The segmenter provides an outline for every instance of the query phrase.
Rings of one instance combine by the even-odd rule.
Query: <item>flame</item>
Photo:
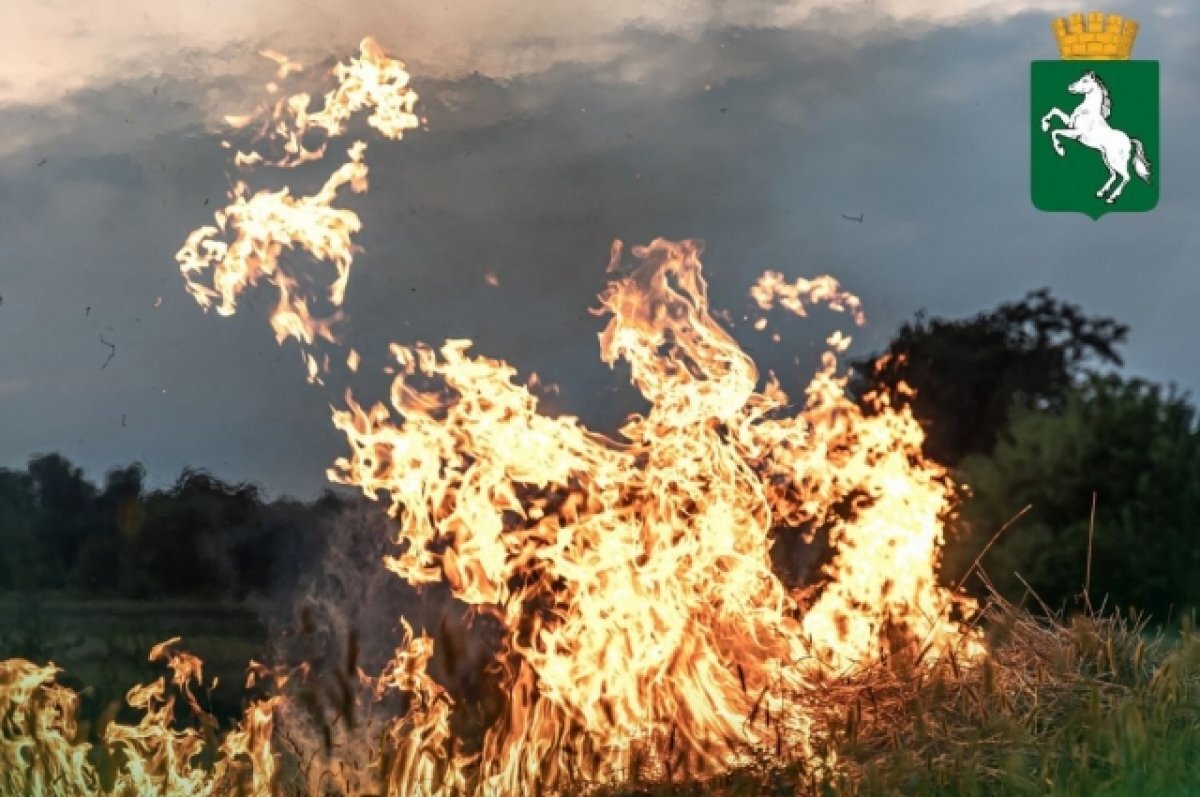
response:
[[[202,662],[192,655],[172,650],[177,638],[155,646],[149,660],[167,664],[172,692],[165,677],[129,690],[126,703],[143,714],[135,726],[111,722],[102,731],[103,744],[111,759],[119,762],[108,786],[91,757],[92,745],[80,739],[77,721],[78,694],[55,682],[59,669],[52,664],[40,666],[18,658],[0,662],[0,716],[5,717],[0,733],[0,795],[162,795],[166,797],[222,797],[244,792],[265,797],[272,794],[277,774],[277,759],[270,746],[278,698],[251,703],[238,727],[227,733],[215,752],[216,764],[210,767],[199,763],[217,722],[200,706],[193,689],[201,683]],[[177,727],[176,700],[182,696],[200,727]]]
[[[419,126],[420,120],[413,111],[419,97],[409,85],[410,76],[402,62],[389,58],[374,38],[366,37],[360,42],[360,56],[334,66],[330,73],[337,79],[337,86],[324,94],[322,108],[311,112],[312,96],[307,90],[291,94],[250,113],[226,116],[225,121],[235,131],[257,124],[256,139],[275,143],[282,142],[283,155],[274,160],[256,151],[235,153],[235,164],[240,167],[260,165],[292,167],[321,159],[325,154],[325,141],[312,150],[303,141],[311,131],[322,131],[325,140],[342,135],[350,118],[365,108],[372,109],[366,123],[389,139],[400,139],[405,132]],[[282,54],[267,49],[260,55],[278,64],[276,79],[283,80],[294,72],[301,73],[305,67]],[[278,93],[278,84],[268,83],[268,94]]]
[[[540,413],[535,375],[523,380],[512,365],[475,353],[472,340],[393,346],[389,403],[359,404],[351,391],[331,419],[350,447],[327,474],[387,504],[400,551],[380,564],[413,585],[447,584],[453,596],[504,629],[494,664],[506,702],[472,752],[454,734],[455,697],[429,673],[436,643],[404,622],[392,662],[378,677],[358,676],[375,700],[401,694],[408,709],[386,721],[385,732],[345,753],[342,771],[357,768],[374,790],[398,797],[551,793],[620,782],[634,774],[666,780],[714,775],[770,752],[779,760],[816,756],[810,740],[821,718],[822,683],[839,674],[898,654],[915,663],[952,647],[967,658],[984,652],[981,636],[952,619],[973,604],[937,585],[935,577],[954,486],[943,469],[922,457],[923,431],[907,409],[870,396],[870,413],[847,397],[837,358],[851,338],[836,331],[803,398],[793,402],[772,373],[764,377],[710,308],[699,242],[658,240],[630,251],[616,241],[609,258],[610,281],[593,312],[608,319],[598,338],[602,362],[627,371],[646,406],[611,436],[588,429],[576,416]],[[335,276],[324,298],[342,307],[361,221],[353,212],[333,206],[339,189],[366,190],[365,143],[355,142],[344,162],[313,196],[293,197],[289,190],[253,193],[240,181],[214,224],[193,232],[177,256],[186,287],[202,308],[233,315],[242,292],[264,281],[280,294],[271,322],[278,341],[300,341],[311,380],[321,368],[310,348],[319,340],[336,343],[329,318],[314,317],[302,269],[282,260],[293,249],[334,265]],[[173,674],[129,693],[128,702],[145,715],[137,726],[110,725],[103,740],[125,762],[111,793],[219,794],[235,779],[248,794],[269,796],[280,773],[276,721],[290,713],[290,676],[275,674],[280,695],[250,705],[240,727],[224,737],[211,769],[194,764],[205,747],[205,722],[177,729],[176,694],[193,716],[205,716],[192,688],[202,679],[202,664],[169,641],[151,651]],[[14,716],[0,736],[0,761],[33,763],[17,785],[31,788],[56,780],[98,793],[87,744],[75,740],[75,694],[54,682],[56,670],[16,660],[0,664],[0,716]],[[361,58],[334,70],[340,82],[320,113],[290,116],[288,135],[318,126],[337,136],[352,112],[372,107],[371,125],[389,138],[410,127],[412,92],[376,44],[364,39]],[[779,272],[766,272],[749,291],[759,308],[803,315],[819,303],[864,324],[861,302],[829,276],[789,283]],[[789,589],[772,570],[770,548],[781,529],[826,529],[834,554],[813,586]],[[353,349],[343,359],[354,372],[360,361]]]
[[[448,341],[441,349],[395,346],[400,372],[392,386],[391,407],[351,405],[333,419],[351,443],[352,455],[337,462],[329,477],[375,496],[386,492],[405,552],[386,564],[414,585],[446,580],[460,600],[496,615],[506,624],[513,715],[488,736],[478,778],[496,793],[515,793],[568,776],[609,783],[629,771],[636,759],[659,763],[659,775],[686,759],[692,772],[716,772],[743,762],[767,742],[764,730],[745,724],[754,705],[766,707],[791,750],[802,752],[808,723],[797,697],[815,686],[819,675],[870,662],[899,635],[917,646],[978,645],[948,618],[957,599],[934,582],[950,486],[942,470],[920,458],[921,430],[910,414],[887,409],[868,418],[845,396],[832,351],[809,388],[803,412],[788,416],[786,396],[773,379],[759,392],[756,366],[709,314],[697,243],[660,241],[633,250],[639,264],[599,297],[610,320],[600,339],[605,362],[625,361],[650,410],[627,421],[617,442],[587,430],[574,417],[547,418],[508,364],[469,355],[469,341]],[[772,526],[827,525],[837,555],[823,573],[829,581],[805,610],[771,571],[769,553]],[[832,509],[850,498],[859,505],[852,519],[841,519]]]
[[[284,54],[268,49],[259,52],[261,56],[278,64],[278,68],[276,73],[276,77],[281,80],[285,79],[293,72],[300,72],[304,69],[303,65],[298,62],[294,61]]]
[[[342,318],[340,312],[356,249],[351,238],[362,228],[356,212],[334,206],[339,190],[346,186],[357,194],[367,190],[366,142],[356,141],[347,151],[349,160],[334,172],[316,195],[293,197],[289,189],[251,193],[245,181],[237,181],[229,193],[230,204],[214,213],[215,224],[195,229],[175,256],[189,292],[206,311],[216,302],[220,315],[234,314],[238,295],[264,278],[276,287],[280,298],[270,320],[278,343],[292,337],[302,344],[302,355],[310,382],[320,382],[319,373],[324,369],[311,349],[317,340],[338,341],[332,327]],[[226,117],[231,127],[240,128],[260,120],[259,139],[284,142],[285,157],[274,162],[257,153],[236,152],[235,163],[239,166],[263,164],[290,168],[325,156],[325,143],[315,150],[305,149],[303,139],[310,130],[324,130],[326,140],[343,135],[347,122],[357,111],[372,109],[367,123],[389,139],[398,139],[420,122],[413,112],[417,97],[402,63],[387,56],[377,42],[367,36],[360,45],[360,57],[332,68],[338,85],[326,93],[322,110],[309,113],[310,94],[296,93],[254,114]],[[324,298],[334,306],[334,313],[316,318],[310,308],[316,297],[306,293],[298,276],[283,266],[283,256],[298,249],[314,259],[331,263],[336,274]],[[283,79],[304,67],[279,53],[267,50],[261,55],[279,64],[276,77]]]
[[[865,318],[859,298],[844,291],[833,277],[825,275],[810,279],[799,278],[793,283],[788,283],[780,272],[768,271],[762,274],[749,293],[761,309],[770,310],[777,304],[797,316],[808,315],[804,304],[825,303],[831,310],[849,313],[857,324],[865,323]]]
[[[317,379],[318,361],[307,349],[318,339],[337,341],[333,328],[341,313],[315,318],[310,309],[310,298],[303,292],[299,276],[283,266],[283,254],[299,249],[317,259],[332,262],[336,275],[324,297],[337,309],[342,306],[355,252],[352,236],[361,229],[361,221],[354,211],[333,206],[338,190],[345,186],[358,193],[366,191],[368,169],[363,159],[366,145],[357,141],[348,151],[350,160],[332,174],[317,194],[293,198],[286,187],[276,192],[261,191],[251,195],[245,183],[239,181],[230,193],[231,203],[215,214],[216,224],[202,227],[191,233],[176,256],[188,291],[205,310],[215,305],[217,313],[227,316],[236,312],[238,296],[248,287],[266,278],[278,291],[278,302],[270,320],[278,343],[293,337],[305,346],[304,358],[310,380]]]

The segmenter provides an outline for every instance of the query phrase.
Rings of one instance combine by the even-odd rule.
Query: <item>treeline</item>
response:
[[[1080,308],[1039,291],[968,319],[917,318],[901,327],[881,360],[873,357],[857,363],[859,395],[880,391],[908,404],[927,432],[926,454],[951,468],[958,481],[969,486],[951,530],[943,574],[950,581],[962,575],[1006,524],[1010,524],[980,561],[985,572],[1003,594],[1038,609],[1039,598],[1055,610],[1080,608],[1085,585],[1091,605],[1139,609],[1161,623],[1200,607],[1200,427],[1192,400],[1174,388],[1120,375],[1121,351],[1129,330],[1112,319],[1085,315]],[[907,399],[900,383],[916,388],[915,398]],[[974,576],[966,586],[981,591],[982,580]]]
[[[1087,316],[1078,308],[1040,291],[967,319],[930,318],[922,313],[899,329],[886,351],[855,363],[854,391],[867,407],[871,393],[888,393],[893,403],[907,403],[927,432],[927,454],[950,469],[957,482],[966,485],[958,514],[951,519],[942,577],[955,583],[978,557],[987,576],[1010,599],[1070,609],[1080,606],[1085,585],[1092,604],[1137,608],[1162,621],[1200,606],[1200,427],[1191,398],[1172,389],[1119,375],[1128,328],[1111,319]],[[323,552],[329,524],[349,503],[329,492],[313,502],[265,499],[253,485],[227,484],[201,471],[185,471],[171,488],[147,491],[140,465],[114,470],[97,486],[61,455],[35,456],[24,469],[0,469],[0,590],[51,590],[132,598],[178,597],[239,599],[288,589]],[[974,576],[965,585],[982,591],[982,580]],[[997,532],[1019,516],[989,548]]]
[[[0,469],[0,590],[47,591],[138,599],[161,598],[241,599],[293,587],[305,566],[317,559],[327,536],[325,526],[346,502],[330,492],[309,503],[283,498],[266,502],[255,485],[229,484],[201,471],[185,470],[173,487],[147,491],[144,470],[137,464],[109,472],[101,486],[88,481],[81,470],[58,453],[32,457],[25,469]]]

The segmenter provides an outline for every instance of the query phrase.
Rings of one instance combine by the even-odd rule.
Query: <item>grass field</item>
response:
[[[961,797],[1200,797],[1200,633],[1187,625],[1174,634],[1158,634],[1131,617],[1087,616],[1067,621],[1038,617],[997,600],[985,616],[993,654],[983,666],[969,668],[951,659],[937,668],[880,667],[826,684],[821,701],[825,714],[815,748],[836,755],[837,767],[786,765],[768,754],[759,765],[712,782],[668,784],[638,781],[603,792],[610,797],[642,795],[812,795],[816,797],[891,797],[898,795]],[[241,607],[190,603],[75,602],[50,598],[36,601],[12,597],[0,601],[0,658],[18,655],[64,666],[63,682],[83,691],[82,721],[122,698],[126,688],[160,674],[146,662],[146,650],[162,639],[182,634],[187,648],[207,660],[206,680],[217,674],[228,687],[213,693],[213,709],[231,716],[239,709],[244,666],[266,648],[266,631],[253,612]],[[285,786],[282,795],[303,794]]]
[[[104,600],[74,600],[51,595],[0,595],[0,660],[19,657],[40,663],[52,662],[64,670],[59,680],[81,693],[81,719],[88,721],[116,703],[122,717],[137,717],[123,709],[126,690],[162,675],[162,669],[149,663],[146,655],[156,643],[181,635],[186,648],[204,659],[206,683],[216,676],[219,685],[210,693],[215,714],[232,717],[241,711],[246,664],[253,658],[263,658],[268,632],[252,610],[235,605],[193,602]]]

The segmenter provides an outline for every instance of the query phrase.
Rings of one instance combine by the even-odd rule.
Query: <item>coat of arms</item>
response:
[[[1036,61],[1032,64],[1031,157],[1031,189],[1033,204],[1040,210],[1082,212],[1095,219],[1110,211],[1148,211],[1158,202],[1159,74],[1157,61],[1129,61],[1138,28],[1137,22],[1117,15],[1094,12],[1054,20],[1053,25],[1062,61]]]

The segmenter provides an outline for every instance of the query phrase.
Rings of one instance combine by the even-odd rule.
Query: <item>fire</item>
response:
[[[61,795],[65,797],[103,795],[162,795],[166,797],[221,797],[232,794],[272,795],[278,766],[270,745],[278,699],[273,698],[250,705],[238,728],[227,733],[216,749],[215,766],[204,766],[197,760],[205,753],[216,722],[200,705],[193,690],[202,683],[202,662],[192,655],[171,650],[178,639],[155,645],[149,660],[166,664],[171,673],[169,688],[166,677],[132,689],[127,696],[128,705],[142,712],[142,719],[135,726],[111,722],[101,732],[107,755],[117,764],[114,774],[103,778],[91,755],[91,745],[77,738],[79,730],[76,719],[78,695],[54,681],[59,671],[53,664],[41,666],[19,659],[0,662],[0,715],[5,718],[0,734],[0,795]],[[181,696],[199,725],[177,729],[176,704]]]
[[[657,240],[629,252],[618,241],[610,254],[608,287],[599,296],[601,359],[627,372],[646,405],[611,436],[589,429],[575,416],[540,413],[535,375],[522,380],[514,366],[477,353],[471,340],[392,346],[395,372],[388,403],[360,404],[350,391],[331,419],[350,447],[327,475],[387,504],[401,552],[380,564],[413,585],[447,584],[456,598],[499,624],[504,633],[495,663],[505,704],[471,752],[454,734],[455,698],[429,674],[435,642],[405,624],[392,663],[379,675],[357,674],[375,699],[404,694],[408,708],[342,763],[387,795],[510,795],[617,783],[635,773],[662,779],[711,776],[762,756],[811,757],[822,684],[831,677],[897,654],[916,664],[952,647],[966,658],[982,652],[982,638],[953,619],[972,604],[935,583],[944,523],[954,489],[944,470],[921,456],[922,431],[908,411],[871,396],[871,413],[849,398],[837,358],[851,338],[837,331],[802,399],[793,402],[772,373],[764,377],[710,308],[699,242]],[[55,669],[14,660],[0,665],[0,716],[16,718],[0,732],[0,759],[29,773],[0,784],[10,794],[55,780],[77,785],[77,793],[226,794],[234,780],[251,795],[272,795],[283,753],[273,729],[294,713],[283,675],[278,696],[251,705],[240,728],[223,738],[211,769],[196,764],[212,728],[179,725],[165,679],[129,692],[129,703],[145,715],[137,726],[110,725],[103,738],[124,764],[113,788],[101,793],[86,743],[75,740],[75,695],[55,682]],[[320,370],[313,345],[336,342],[331,318],[314,316],[303,273],[282,258],[296,248],[334,269],[325,299],[337,309],[343,304],[360,223],[355,213],[334,206],[339,189],[366,190],[365,143],[354,142],[348,158],[312,197],[234,187],[229,206],[189,237],[177,257],[188,290],[201,306],[232,315],[243,290],[265,281],[280,294],[271,322],[279,342],[292,337],[302,345],[310,379]],[[300,113],[294,97],[275,132],[291,147],[313,126],[337,137],[354,111],[371,107],[370,125],[389,138],[413,126],[409,76],[367,39],[360,59],[334,69],[339,82],[318,113]],[[861,302],[829,276],[792,282],[768,271],[749,293],[764,313],[778,306],[799,316],[821,303],[863,324]],[[788,588],[772,570],[770,548],[780,529],[827,529],[834,554],[815,585]],[[172,640],[151,652],[172,670],[171,686],[194,716],[205,716],[192,691],[203,676],[199,660],[176,651]],[[343,360],[355,372],[360,361],[353,349]],[[278,55],[281,79],[295,66]]]
[[[599,339],[605,362],[625,361],[650,410],[627,421],[616,441],[589,431],[573,417],[545,418],[511,366],[470,353],[469,341],[449,341],[440,349],[395,346],[400,372],[392,386],[391,407],[351,405],[333,419],[351,443],[352,455],[337,462],[330,478],[388,498],[406,552],[386,565],[412,584],[448,581],[458,599],[499,617],[509,631],[505,650],[514,714],[486,738],[478,779],[488,793],[521,793],[534,782],[554,783],[571,776],[594,782],[613,782],[640,760],[663,773],[685,762],[692,773],[713,773],[744,762],[782,731],[788,750],[802,753],[808,724],[799,695],[813,688],[819,675],[873,660],[890,627],[918,644],[958,644],[964,637],[948,616],[953,600],[933,583],[949,486],[939,468],[918,461],[922,434],[910,415],[888,411],[868,418],[845,396],[832,353],[810,388],[803,412],[787,414],[788,398],[773,380],[759,392],[757,367],[709,314],[697,243],[660,241],[633,250],[638,263],[599,298],[610,321]],[[827,568],[828,583],[805,611],[771,571],[769,549],[774,525],[827,524],[839,555]],[[832,509],[852,497],[860,505],[852,520],[840,519]],[[746,724],[756,705],[775,727]],[[621,247],[615,248],[610,270],[620,269]],[[825,282],[849,307],[856,300]]]
[[[215,304],[219,315],[232,315],[236,310],[236,300],[243,290],[265,279],[275,286],[280,297],[270,320],[278,343],[293,337],[309,348],[318,340],[336,341],[333,325],[341,318],[339,313],[319,318],[310,312],[310,298],[302,291],[300,277],[286,269],[281,259],[285,253],[300,249],[315,258],[332,263],[336,274],[325,297],[336,309],[342,305],[355,251],[351,236],[362,228],[360,220],[352,210],[333,207],[339,189],[348,185],[353,192],[366,191],[368,170],[363,159],[366,144],[358,142],[348,150],[349,161],[332,174],[320,191],[311,196],[292,197],[287,187],[276,192],[261,191],[251,195],[245,183],[238,181],[231,192],[231,204],[216,213],[216,224],[202,227],[191,233],[176,257],[189,292],[205,310]],[[316,381],[319,368],[316,358],[306,350],[304,357],[310,381]],[[234,239],[228,242],[219,237],[227,233]]]
[[[310,350],[317,339],[336,342],[333,326],[337,323],[356,250],[351,239],[361,228],[361,220],[352,210],[333,207],[341,188],[360,193],[368,189],[368,170],[364,158],[367,143],[357,140],[347,151],[348,161],[338,168],[315,195],[293,197],[289,189],[251,193],[245,181],[238,180],[229,194],[230,204],[214,214],[215,224],[197,228],[176,255],[188,291],[205,310],[214,305],[221,316],[234,314],[238,295],[265,278],[280,294],[271,321],[278,343],[293,337],[302,344],[309,381],[318,382],[322,366]],[[273,162],[257,152],[237,152],[235,159],[237,166],[265,165],[292,167],[324,157],[327,143],[312,151],[302,143],[309,131],[322,130],[327,140],[346,133],[346,123],[356,112],[370,108],[369,125],[390,139],[398,139],[420,123],[413,111],[417,98],[402,62],[387,57],[377,43],[368,36],[360,45],[360,57],[333,67],[338,86],[325,94],[322,109],[310,113],[311,95],[301,91],[247,116],[227,116],[230,127],[239,128],[261,122],[256,138],[271,143],[282,141],[286,156]],[[284,266],[284,256],[297,250],[333,266],[335,275],[324,298],[334,307],[332,314],[316,317],[310,308],[316,297],[305,294],[300,277]],[[283,79],[304,68],[284,55],[268,50],[261,55],[279,64],[276,77]]]
[[[236,152],[235,163],[241,167],[264,165],[291,167],[322,159],[325,153],[325,144],[309,150],[303,140],[312,131],[322,131],[327,139],[344,133],[349,119],[364,108],[373,109],[367,123],[387,138],[400,139],[405,132],[419,126],[420,120],[413,111],[419,97],[409,85],[410,76],[402,62],[389,58],[374,39],[367,37],[360,43],[360,56],[335,66],[331,72],[337,79],[337,86],[324,95],[322,108],[310,112],[312,95],[303,91],[289,95],[248,114],[226,116],[230,128],[239,129],[257,124],[257,139],[281,143],[285,154],[274,161],[258,152]],[[293,73],[302,73],[305,67],[282,54],[267,49],[260,54],[278,65],[276,79],[283,80]],[[279,87],[273,82],[268,85],[268,93],[276,93]]]
[[[762,310],[771,310],[776,303],[798,316],[806,316],[805,303],[824,303],[837,312],[849,312],[857,324],[866,323],[861,303],[857,297],[842,290],[837,281],[830,276],[824,275],[810,280],[801,278],[789,284],[783,275],[774,271],[766,271],[751,289],[750,295]]]

